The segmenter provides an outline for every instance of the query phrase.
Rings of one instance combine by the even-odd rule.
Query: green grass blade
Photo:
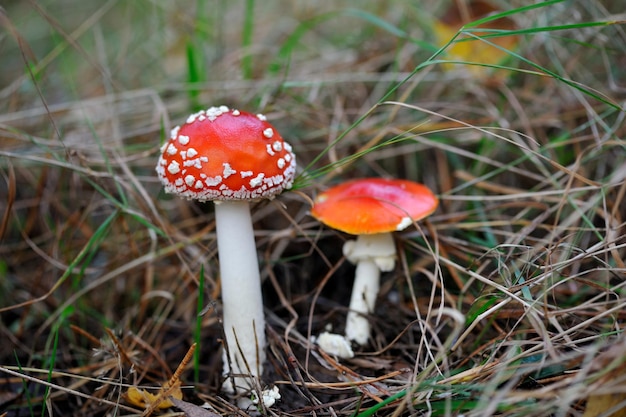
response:
[[[253,44],[255,8],[255,0],[246,0],[244,11],[244,17],[242,31],[242,47],[244,54],[241,59],[242,74],[244,79],[248,80],[253,78],[253,59],[251,50]]]
[[[544,8],[558,4],[563,2],[566,0],[550,0],[542,2],[508,10],[488,15],[488,16],[475,20],[464,25],[463,29],[476,27],[502,18],[507,17],[526,12],[539,8]]]

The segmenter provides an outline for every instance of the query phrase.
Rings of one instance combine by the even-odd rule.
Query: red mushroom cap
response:
[[[335,229],[355,235],[382,233],[402,230],[412,223],[429,215],[436,210],[438,203],[437,197],[424,185],[406,180],[394,180],[378,178],[368,178],[349,181],[329,189],[317,197],[311,211],[312,216],[321,222]]]
[[[188,199],[207,200],[251,200],[263,198],[271,198],[283,190],[291,187],[295,176],[296,161],[290,145],[286,143],[272,125],[266,121],[265,116],[230,109],[225,106],[207,108],[191,115],[183,125],[172,130],[170,139],[163,145],[156,171],[167,192],[177,194]]]

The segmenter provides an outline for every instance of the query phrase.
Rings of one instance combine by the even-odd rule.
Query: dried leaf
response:
[[[176,398],[170,397],[171,402],[179,409],[184,412],[187,417],[220,417],[220,415],[203,408],[196,405]]]
[[[21,394],[17,392],[7,391],[0,391],[0,406],[4,406],[9,404],[19,397]]]
[[[594,359],[590,369],[602,374],[592,389],[592,394],[588,397],[585,411],[582,417],[626,417],[626,381],[624,377],[626,370],[626,357],[623,352],[626,352],[626,338],[623,337],[611,346],[612,347]]]

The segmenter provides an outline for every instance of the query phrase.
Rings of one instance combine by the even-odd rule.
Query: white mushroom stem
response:
[[[382,233],[369,235],[359,235],[355,241],[349,241],[344,244],[343,251],[348,260],[356,265],[355,276],[345,331],[347,340],[353,340],[361,345],[366,345],[370,335],[370,326],[367,315],[373,313],[380,285],[380,273],[392,270],[395,265],[395,246],[391,233]]]
[[[265,359],[265,325],[259,268],[249,205],[248,201],[227,201],[215,203],[215,216],[221,280],[221,289],[223,308],[223,324],[229,356],[224,355],[224,375],[236,375],[226,380],[222,389],[233,394],[241,390],[247,391],[254,387],[254,381],[249,377],[259,377],[262,373],[262,365]]]

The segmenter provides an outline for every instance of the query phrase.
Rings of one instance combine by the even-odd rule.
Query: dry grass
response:
[[[1,13],[0,146],[0,415],[136,416],[144,412],[123,399],[129,387],[159,387],[170,378],[192,344],[198,342],[196,354],[180,374],[185,401],[210,404],[218,414],[236,413],[233,400],[221,395],[221,343],[219,284],[212,207],[165,196],[153,170],[164,134],[199,106],[222,104],[265,113],[297,152],[300,171],[297,190],[253,207],[268,325],[268,360],[262,386],[278,385],[283,398],[266,415],[368,416],[430,415],[583,416],[588,396],[623,392],[626,255],[625,44],[624,15],[597,1],[554,2],[510,15],[521,30],[519,47],[495,75],[476,74],[460,63],[450,71],[436,63],[432,19],[444,12],[438,1],[426,1],[418,8],[407,2],[198,2],[176,11],[173,2],[110,2],[10,2]],[[347,311],[353,268],[341,257],[341,244],[349,237],[323,227],[307,215],[312,197],[331,183],[363,176],[404,177],[428,184],[441,198],[441,208],[425,222],[396,235],[399,259],[395,272],[385,274],[372,325],[372,341],[353,360],[337,361],[308,341],[328,326],[341,332]]]

